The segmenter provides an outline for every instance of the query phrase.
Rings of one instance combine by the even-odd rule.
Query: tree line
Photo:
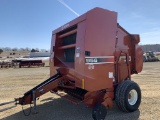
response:
[[[0,48],[0,53],[7,51],[22,51],[35,52],[48,52],[50,50],[36,48],[28,48],[30,47],[22,48],[15,48],[17,47],[13,48],[7,47],[2,47],[4,48]]]
[[[0,53],[1,53],[5,51],[22,51],[37,52],[47,52],[50,50],[36,48],[32,48],[32,49],[28,47],[24,48],[17,48],[3,47],[5,48],[0,48]],[[160,44],[148,44],[144,45],[140,45],[142,48],[144,52],[151,51],[156,52],[160,52]]]
[[[156,52],[160,52],[160,44],[148,44],[146,45],[139,45],[141,46],[143,51],[145,52],[150,51]]]

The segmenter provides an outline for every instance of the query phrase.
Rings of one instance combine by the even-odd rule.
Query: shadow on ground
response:
[[[32,114],[29,116],[24,116],[23,112],[22,111],[7,117],[2,120],[92,120],[92,116],[91,114],[92,110],[91,108],[87,108],[84,104],[76,105],[73,104],[61,98],[53,99],[55,98],[47,98],[49,99],[44,99],[40,101],[43,104],[38,105],[37,108],[39,112],[38,114]],[[105,120],[138,120],[140,113],[138,109],[137,111],[130,113],[126,113],[122,112],[118,109],[116,105],[114,105],[113,108],[109,109]],[[26,114],[28,111],[29,113],[29,108],[25,109]]]

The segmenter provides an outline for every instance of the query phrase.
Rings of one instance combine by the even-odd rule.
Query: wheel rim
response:
[[[137,103],[138,96],[137,91],[133,89],[133,90],[130,91],[128,97],[128,101],[130,105],[135,105],[136,101]]]

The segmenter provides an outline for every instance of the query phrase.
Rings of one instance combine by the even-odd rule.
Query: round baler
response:
[[[137,74],[142,71],[143,63],[143,54],[142,50],[138,45],[140,38],[138,34],[131,34],[129,33],[117,23],[117,13],[112,11],[107,10],[100,8],[95,8],[58,28],[52,32],[51,46],[50,67],[50,75],[51,77],[42,83],[25,93],[23,97],[16,99],[17,103],[23,105],[30,104],[34,103],[34,108],[36,111],[36,98],[44,94],[49,91],[58,95],[72,102],[77,104],[83,102],[89,107],[93,108],[92,114],[93,120],[104,120],[107,114],[107,110],[113,106],[114,99],[119,108],[123,111],[128,112],[132,112],[138,109],[141,102],[141,91],[137,83],[131,80],[131,74]],[[55,73],[55,69],[57,69],[57,73]],[[67,94],[61,94],[62,92]]]

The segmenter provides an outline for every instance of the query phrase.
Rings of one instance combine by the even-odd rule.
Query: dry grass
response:
[[[159,75],[160,67],[160,62],[155,62],[153,63],[144,63],[144,67],[143,72],[138,75],[135,75],[131,78],[140,85],[142,92],[142,102],[140,108],[136,111],[132,113],[127,113],[121,112],[114,104],[114,107],[108,110],[108,114],[106,118],[106,120],[137,120],[137,119],[142,120],[156,120],[160,119],[160,107],[159,109],[160,101],[160,73]],[[0,119],[9,120],[54,120],[92,120],[91,113],[92,110],[90,108],[86,108],[84,104],[76,105],[73,104],[57,96],[50,93],[46,93],[48,94],[43,95],[37,103],[38,105],[39,114],[33,115],[27,116],[29,117],[24,116],[20,106],[15,107],[2,112],[0,112]],[[0,69],[0,103],[1,103],[12,100],[14,98],[22,96],[23,94],[34,86],[38,84],[49,77],[49,67],[42,67],[38,68],[24,68],[18,69],[20,68],[12,69],[14,68],[6,69]],[[0,106],[0,110],[2,110],[7,107],[11,107],[13,105],[12,104],[1,107]],[[26,113],[30,110],[25,106]]]

